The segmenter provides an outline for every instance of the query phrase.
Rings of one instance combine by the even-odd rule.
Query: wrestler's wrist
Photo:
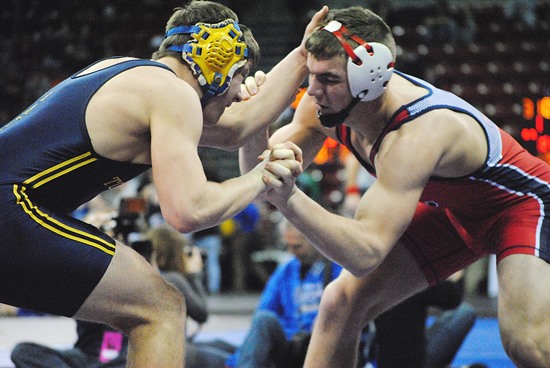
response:
[[[279,209],[292,207],[291,206],[291,202],[298,189],[295,184],[290,191],[286,192],[288,193],[275,192],[276,190],[275,189],[273,193],[272,192],[269,199],[272,204]]]
[[[294,205],[297,199],[298,188],[295,184],[287,197],[286,204],[289,207]]]
[[[291,50],[291,54],[295,60],[294,60],[297,65],[298,66],[306,70],[306,66],[308,53],[305,47],[304,43],[301,44],[301,45],[297,47],[292,51]]]

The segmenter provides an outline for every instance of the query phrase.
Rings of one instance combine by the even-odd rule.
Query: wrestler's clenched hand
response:
[[[264,84],[267,78],[266,74],[262,71],[258,71],[252,76],[248,76],[245,80],[241,86],[241,97],[244,101],[249,99],[253,96],[257,94],[260,86]]]
[[[281,144],[275,145],[269,155],[269,161],[264,168],[272,175],[264,177],[264,183],[269,187],[267,191],[267,198],[274,203],[281,201],[285,201],[295,190],[295,182],[297,177],[303,172],[302,161],[302,151],[298,146],[291,142],[287,142]],[[277,180],[272,180],[274,176]]]

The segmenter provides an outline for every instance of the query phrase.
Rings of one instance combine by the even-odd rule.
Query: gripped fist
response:
[[[267,78],[266,74],[262,71],[258,71],[252,76],[248,76],[245,80],[243,84],[241,84],[241,96],[243,101],[247,100],[258,93],[260,86],[265,82]]]
[[[272,151],[265,151],[261,158],[268,161],[265,166],[268,175],[264,176],[264,182],[267,186],[266,197],[274,204],[286,202],[287,198],[296,190],[295,183],[296,179],[303,171],[302,162],[303,162],[301,149],[292,142],[287,142],[280,144],[274,145]]]
[[[287,142],[274,145],[271,151],[267,150],[259,157],[260,160],[267,161],[265,168],[270,174],[263,178],[266,185],[274,187],[280,187],[285,178],[290,178],[293,182],[303,171],[302,164],[303,162],[302,151],[297,145],[291,142]],[[277,180],[269,180],[274,178]]]
[[[302,164],[303,160],[302,150],[295,144],[289,141],[288,142],[273,145],[273,146],[270,152],[270,161],[287,159],[290,160],[295,160]],[[266,151],[259,159],[264,159],[265,153],[270,151]]]

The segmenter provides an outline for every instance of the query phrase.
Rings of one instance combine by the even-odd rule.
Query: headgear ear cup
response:
[[[362,101],[371,101],[381,96],[386,89],[393,72],[393,64],[392,55],[389,49],[385,45],[378,43],[370,43],[371,51],[370,52],[362,45],[358,46],[354,51],[360,60],[360,63],[356,63],[349,57],[347,67],[348,81],[352,95],[358,98]]]
[[[384,92],[393,73],[394,65],[392,54],[388,47],[380,43],[367,43],[356,35],[352,35],[339,21],[330,21],[323,29],[331,33],[339,40],[349,57],[347,65],[348,81],[352,95],[362,101],[371,101],[381,96]],[[353,50],[344,36],[345,36],[360,44]]]
[[[182,53],[183,60],[187,62],[205,92],[201,101],[204,106],[210,97],[223,94],[228,88],[235,71],[244,65],[248,56],[248,48],[242,40],[242,33],[237,22],[231,19],[226,20],[215,24],[199,23],[193,26],[179,26],[166,31],[166,37],[178,34],[189,34],[190,37],[186,44],[170,46],[166,49]]]

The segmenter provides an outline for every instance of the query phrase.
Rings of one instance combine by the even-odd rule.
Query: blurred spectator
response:
[[[422,292],[417,294],[384,313],[375,320],[376,330],[375,345],[377,349],[376,358],[378,368],[391,368],[395,367],[408,368],[442,368],[449,367],[465,338],[473,326],[476,316],[473,307],[463,301],[464,288],[463,271],[460,271],[447,280]],[[436,307],[443,311],[430,326],[426,327],[430,307]]]
[[[209,228],[199,231],[192,234],[192,239],[196,246],[200,249],[202,253],[206,255],[206,276],[209,294],[218,294],[221,289],[221,269],[220,258],[223,241],[219,226]]]
[[[140,184],[137,190],[139,196],[145,200],[145,219],[149,227],[153,228],[161,225],[166,224],[160,208],[157,191],[153,183],[152,174],[151,170],[146,173],[142,175]]]
[[[424,20],[424,25],[427,31],[426,36],[428,42],[435,43],[452,43],[456,44],[472,42],[477,32],[477,25],[468,7],[465,3],[460,7],[454,5],[448,0],[436,0],[432,11]]]
[[[208,319],[207,294],[203,284],[203,264],[200,252],[198,248],[189,244],[186,238],[174,229],[166,225],[161,225],[150,230],[147,235],[153,244],[154,258],[163,278],[177,288],[185,297],[187,312],[187,316],[202,325]],[[222,367],[224,362],[235,348],[231,345],[220,341],[204,342],[194,342],[193,335],[188,337],[186,347],[185,366],[189,368]]]
[[[300,232],[287,221],[283,219],[280,224],[280,234],[288,249],[294,256],[289,262],[279,266],[270,278],[261,295],[259,304],[253,318],[252,325],[244,342],[239,349],[225,364],[229,367],[267,367],[273,364],[277,367],[302,367],[314,321],[317,315],[320,299],[325,286],[340,273],[341,267],[325,259],[307,240]]]
[[[537,1],[529,0],[509,0],[503,5],[504,14],[507,20],[511,22],[518,22],[523,25],[530,29],[534,29],[537,24],[537,18],[536,11]]]

